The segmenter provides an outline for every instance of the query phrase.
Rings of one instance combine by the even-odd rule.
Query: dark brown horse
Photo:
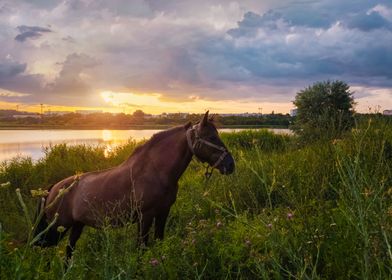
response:
[[[46,229],[46,233],[41,235],[35,244],[43,247],[56,245],[66,232],[70,229],[69,243],[67,247],[67,258],[71,257],[76,243],[80,236],[85,225],[97,228],[102,227],[107,220],[114,225],[120,225],[119,217],[124,217],[124,213],[128,214],[128,218],[138,222],[139,228],[139,242],[147,244],[149,228],[155,221],[155,238],[163,239],[165,225],[171,206],[176,200],[179,179],[188,166],[193,156],[203,162],[207,162],[210,166],[219,170],[221,174],[231,174],[234,170],[234,159],[220,139],[216,128],[209,118],[207,112],[199,123],[194,126],[190,123],[155,134],[148,142],[136,149],[132,155],[124,162],[118,166],[107,170],[86,173],[79,176],[69,177],[57,183],[50,189],[49,194],[41,208],[44,209],[44,214],[36,230],[37,235]],[[49,223],[53,225],[48,230]],[[64,230],[59,232],[59,227]]]

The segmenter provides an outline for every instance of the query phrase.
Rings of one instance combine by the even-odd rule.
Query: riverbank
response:
[[[117,126],[104,126],[94,125],[96,126],[88,125],[67,126],[57,125],[0,125],[0,130],[41,130],[45,129],[62,130],[99,130],[103,129],[116,130],[157,130],[166,129],[180,124],[162,125],[135,125],[123,126],[125,125]],[[265,128],[276,129],[288,129],[288,126],[270,125],[223,125],[218,128],[241,129],[261,129]]]

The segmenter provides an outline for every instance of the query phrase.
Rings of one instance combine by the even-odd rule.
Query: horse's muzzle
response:
[[[228,175],[233,173],[235,169],[235,163],[233,157],[230,155],[232,154],[227,154],[225,158],[222,161],[217,168],[218,168],[221,174]]]

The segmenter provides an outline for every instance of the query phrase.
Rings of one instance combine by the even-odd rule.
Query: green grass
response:
[[[37,200],[30,195],[30,189],[45,188],[67,176],[91,170],[103,169],[121,163],[138,144],[130,141],[105,158],[103,147],[58,145],[48,149],[44,158],[35,163],[28,158],[17,158],[0,166],[0,183],[10,182],[9,186],[0,187],[0,279],[392,279],[392,127],[390,121],[373,119],[371,123],[358,124],[356,128],[341,139],[304,145],[294,136],[276,135],[264,130],[223,134],[222,138],[236,159],[236,172],[229,176],[221,176],[216,171],[208,183],[203,179],[204,167],[193,161],[180,181],[180,189],[166,226],[166,238],[162,241],[153,241],[145,251],[136,247],[136,225],[128,224],[122,229],[106,228],[102,230],[86,229],[77,245],[72,264],[66,272],[63,267],[66,240],[56,248],[43,249],[24,245],[29,231],[22,209],[15,192],[19,187],[23,198],[33,217]]]

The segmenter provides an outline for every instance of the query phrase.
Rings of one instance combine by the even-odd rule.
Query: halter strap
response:
[[[195,155],[196,159],[200,161],[201,161],[199,157],[195,154],[195,149],[199,143],[207,145],[218,150],[222,151],[222,153],[216,162],[210,167],[215,168],[216,168],[226,156],[228,153],[227,149],[223,147],[210,142],[202,138],[198,135],[196,127],[191,127],[193,128],[186,130],[186,134],[188,145],[193,155]],[[191,137],[192,131],[194,134],[194,142],[192,142],[192,135]]]

